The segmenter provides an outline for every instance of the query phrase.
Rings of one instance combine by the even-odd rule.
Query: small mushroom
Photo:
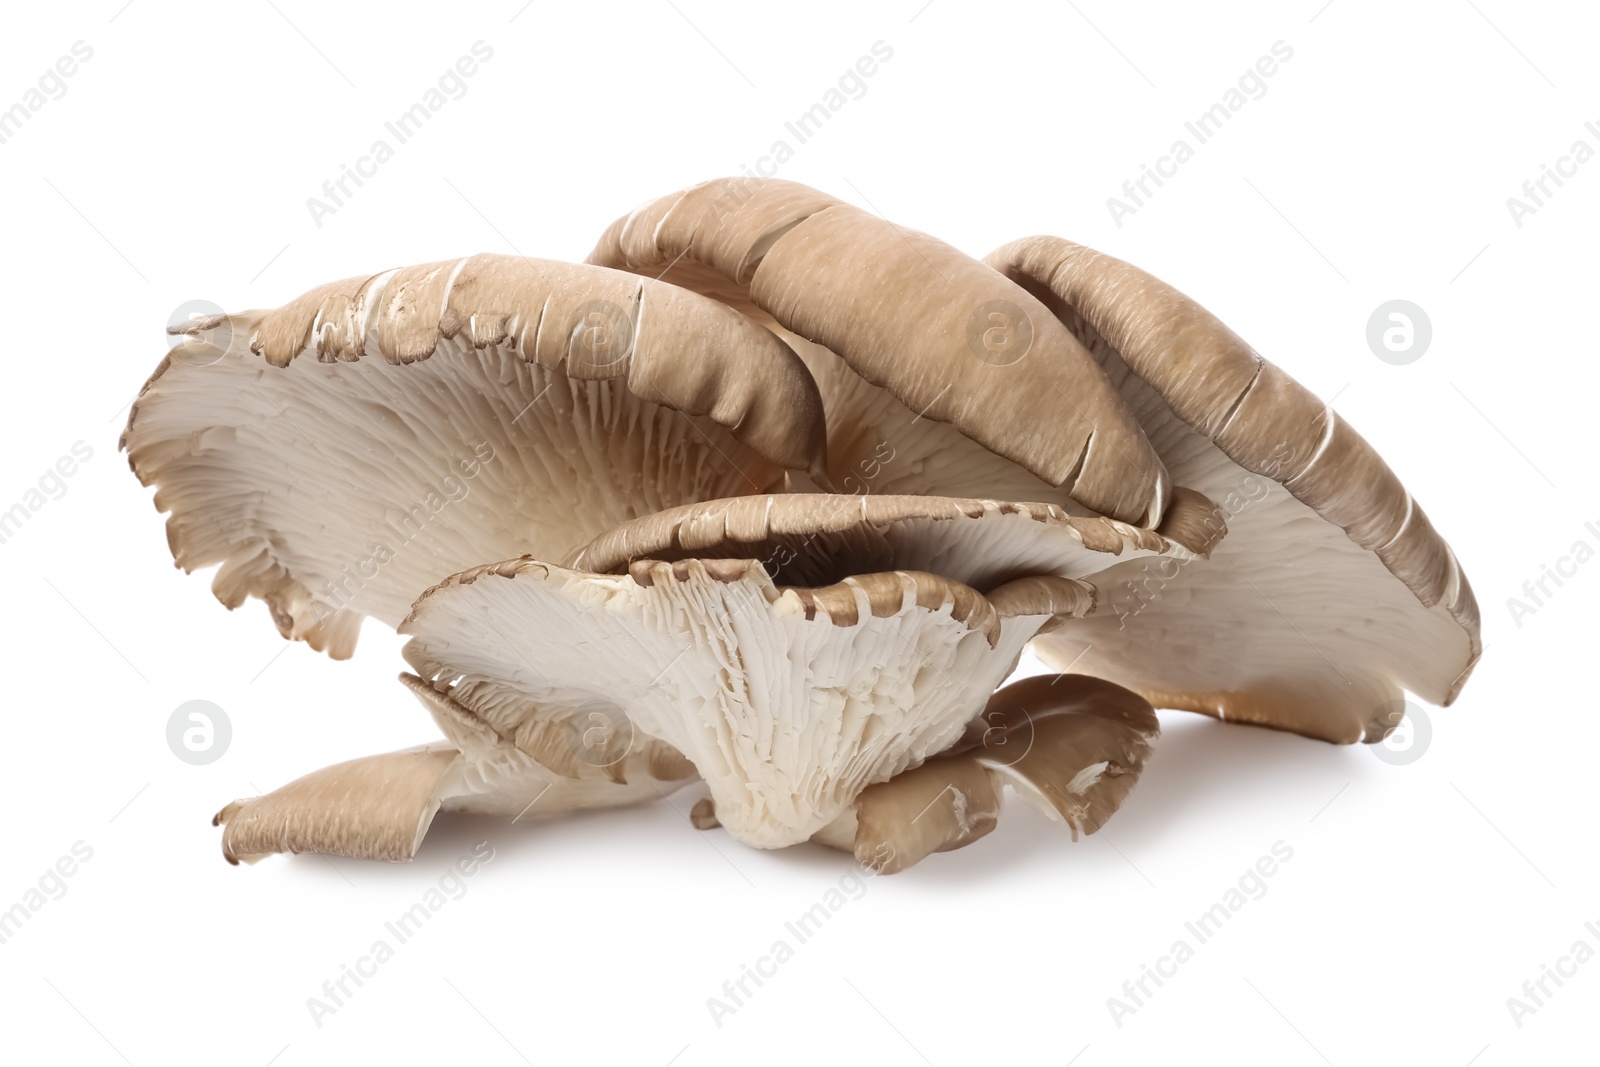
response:
[[[1441,706],[1453,702],[1482,651],[1477,603],[1454,554],[1376,451],[1322,401],[1262,357],[1195,301],[1136,267],[1060,238],[1033,236],[990,254],[986,262],[1038,295],[1096,357],[1146,431],[1175,480],[1219,503],[1229,530],[1203,565],[1124,563],[1096,578],[1104,602],[1096,615],[1038,642],[1044,661],[1119,682],[1160,705],[1265,725],[1336,742],[1379,741],[1399,723],[1391,711],[1406,689]]]
[[[229,609],[254,596],[266,601],[281,632],[340,658],[350,655],[364,615],[396,625],[421,589],[465,567],[526,552],[557,559],[616,522],[677,504],[774,488],[789,468],[823,468],[825,447],[820,395],[804,365],[782,341],[720,303],[668,284],[598,267],[485,254],[323,285],[276,311],[252,311],[198,321],[183,328],[184,343],[162,361],[134,404],[122,442],[141,482],[156,485],[175,561],[186,571],[219,564],[212,589]]]
[[[829,462],[823,486],[836,492],[921,493],[1047,501],[1153,528],[1162,520],[1170,497],[1168,476],[1144,434],[1086,351],[1034,296],[949,245],[794,182],[735,178],[710,181],[660,199],[612,223],[589,258],[591,262],[663,279],[716,297],[776,329],[807,361],[827,401]]]
[[[993,830],[1000,812],[1002,786],[1009,784],[1050,818],[1067,823],[1073,837],[1096,832],[1125,799],[1142,770],[1160,726],[1151,705],[1136,694],[1106,681],[1081,675],[1033,676],[996,691],[962,742],[913,769],[865,789],[850,810],[814,836],[819,842],[853,852],[859,862],[873,865],[882,873],[897,873],[933,853],[964,847]]]

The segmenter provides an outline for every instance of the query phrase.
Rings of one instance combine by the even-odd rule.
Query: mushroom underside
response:
[[[327,285],[280,309],[200,322],[143,388],[123,437],[132,468],[169,514],[168,539],[177,563],[187,571],[219,564],[212,589],[230,609],[252,596],[265,600],[282,634],[349,656],[363,616],[397,624],[421,589],[465,567],[530,551],[558,559],[617,522],[699,499],[764,491],[781,484],[786,468],[821,464],[822,416],[815,385],[800,360],[773,336],[714,301],[617,271],[504,257],[473,257]]]
[[[837,817],[866,786],[887,779],[955,743],[1014,664],[1025,642],[1055,619],[1092,611],[1092,594],[1082,582],[1051,576],[1026,577],[985,594],[937,575],[905,570],[860,575],[820,588],[778,587],[756,560],[637,561],[628,575],[599,575],[523,559],[459,574],[421,597],[400,631],[411,636],[404,655],[422,678],[505,737],[527,732],[532,709],[581,721],[595,715],[625,732],[632,746],[657,738],[685,756],[708,783],[722,824],[748,845],[772,848],[803,841]]]

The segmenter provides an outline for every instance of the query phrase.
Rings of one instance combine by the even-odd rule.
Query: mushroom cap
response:
[[[855,575],[825,587],[779,587],[755,560],[636,561],[627,575],[600,575],[523,558],[459,573],[424,593],[399,631],[412,637],[403,654],[425,680],[503,737],[523,735],[531,719],[599,713],[610,722],[626,723],[635,744],[656,737],[689,758],[710,787],[719,819],[735,836],[756,847],[780,847],[804,840],[835,819],[868,784],[884,781],[958,740],[1035,632],[1058,616],[1082,613],[1093,603],[1082,583],[1062,577],[1031,576],[986,594],[938,575],[905,570]]]
[[[1146,527],[1159,524],[1170,497],[1168,478],[1154,451],[1088,354],[1034,296],[934,237],[905,229],[808,187],[787,181],[735,178],[710,181],[660,199],[612,223],[589,258],[590,262],[660,277],[718,298],[779,329],[810,364],[827,397],[829,448],[828,488],[854,491],[868,469],[873,492],[988,493],[1069,504]],[[894,461],[883,462],[882,448],[893,450]]]
[[[1120,806],[1136,782],[1160,729],[1153,706],[1141,696],[1106,680],[1085,675],[1037,675],[1014,683],[996,692],[973,730],[977,744],[966,755],[1007,783],[1046,814],[1069,825],[1074,841],[1080,832],[1093,835]]]
[[[1033,236],[1000,248],[985,261],[1040,296],[1093,354],[1142,425],[1174,479],[1218,501],[1230,530],[1204,564],[1157,567],[1123,563],[1096,579],[1104,600],[1097,615],[1039,641],[1041,659],[1120,683],[1163,705],[1286,729],[1332,741],[1379,740],[1397,724],[1387,714],[1403,688],[1439,705],[1453,701],[1481,652],[1478,607],[1454,554],[1404,487],[1367,442],[1315,396],[1258,354],[1195,301],[1136,267],[1063,239]]]
[[[780,494],[724,499],[680,506],[623,523],[600,535],[570,557],[567,565],[602,573],[620,573],[636,560],[672,560],[690,558],[754,558],[762,560],[777,580],[791,584],[826,584],[861,572],[906,569],[929,571],[984,591],[1031,574],[1051,574],[1081,579],[1104,570],[1121,558],[1168,556],[1187,562],[1222,536],[1220,526],[1205,527],[1202,514],[1211,506],[1196,494],[1183,496],[1171,519],[1195,546],[1194,550],[1160,533],[1106,518],[1072,516],[1056,505],[942,497],[822,494]]]
[[[778,338],[717,302],[671,285],[595,266],[486,255],[396,270],[321,286],[280,309],[214,317],[186,326],[187,341],[161,362],[132,409],[123,439],[133,470],[156,493],[176,563],[187,571],[220,563],[212,589],[230,609],[252,595],[267,601],[281,632],[342,657],[350,654],[363,616],[398,624],[419,590],[466,566],[531,550],[557,559],[617,522],[689,501],[766,490],[782,483],[785,469],[823,466],[825,443],[820,394],[804,365]]]
[[[818,841],[850,852],[882,873],[897,873],[935,852],[962,848],[992,831],[1000,814],[1002,786],[1008,785],[1053,820],[1067,823],[1073,838],[1096,832],[1130,793],[1159,733],[1159,723],[1149,701],[1110,682],[1083,675],[1045,675],[1026,678],[997,691],[962,741],[915,768],[862,791],[852,808],[814,837]]]

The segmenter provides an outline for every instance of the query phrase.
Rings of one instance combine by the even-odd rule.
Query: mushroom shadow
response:
[[[1366,777],[1370,770],[1360,745],[1334,745],[1269,728],[1224,722],[1193,713],[1162,711],[1162,733],[1137,786],[1101,832],[1073,841],[1067,827],[1044,816],[1011,789],[995,831],[964,848],[930,856],[894,879],[944,889],[985,881],[1029,865],[1043,873],[1060,864],[1089,892],[1120,891],[1144,885],[1147,876],[1188,864],[1193,854],[1175,845],[1200,839],[1216,825],[1281,824],[1284,809],[1302,809],[1308,821],[1346,784]],[[447,866],[485,839],[507,856],[549,855],[552,865],[565,864],[585,840],[610,839],[637,853],[687,847],[690,833],[715,835],[714,847],[739,862],[739,853],[748,853],[754,865],[778,863],[791,870],[830,878],[855,861],[848,854],[811,842],[776,851],[749,849],[720,828],[697,832],[684,814],[699,795],[690,787],[664,799],[619,808],[582,810],[510,823],[502,818],[441,811],[411,864],[362,864],[362,877],[415,879],[415,870]]]

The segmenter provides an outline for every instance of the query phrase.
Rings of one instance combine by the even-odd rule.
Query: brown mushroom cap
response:
[[[1023,679],[996,692],[984,712],[977,746],[968,755],[1043,809],[1067,823],[1075,841],[1079,833],[1094,834],[1120,806],[1136,782],[1160,727],[1152,705],[1139,695],[1103,679],[1080,675],[1041,675]]]
[[[819,347],[796,343],[825,387],[829,417],[830,488],[851,491],[865,463],[887,468],[888,483],[872,485],[873,491],[926,492],[929,469],[941,493],[988,492],[1066,504],[1070,499],[1093,511],[1147,527],[1161,522],[1170,494],[1167,476],[1150,445],[1086,352],[1033,296],[945,243],[898,226],[804,186],[781,180],[720,179],[669,195],[613,223],[589,257],[591,262],[661,277],[721,299]],[[881,463],[880,446],[907,453],[897,467]],[[928,423],[946,423],[971,441],[965,443]],[[831,365],[835,353],[854,375]]]
[[[1001,787],[992,774],[974,760],[960,756],[935,758],[888,781],[867,787],[858,798],[850,816],[838,830],[825,829],[815,839],[853,853],[860,862],[883,874],[898,873],[934,853],[955,850],[982,838],[995,828],[1001,808]]]
[[[1203,565],[1153,569],[1123,564],[1096,579],[1104,600],[1098,615],[1039,642],[1042,659],[1124,684],[1158,704],[1282,728],[1332,741],[1379,740],[1395,725],[1386,715],[1403,688],[1441,705],[1453,701],[1481,652],[1477,604],[1453,553],[1375,450],[1321,401],[1257,353],[1196,302],[1138,268],[1060,238],[1032,237],[1006,245],[985,261],[1042,298],[1093,354],[1144,427],[1174,478],[1218,501],[1227,517],[1229,533]]]
[[[851,811],[817,835],[818,841],[853,852],[859,862],[893,874],[936,852],[960,848],[991,832],[999,815],[1001,786],[1008,783],[1049,817],[1068,824],[1073,838],[1096,832],[1120,806],[1139,777],[1160,727],[1150,702],[1114,684],[1083,675],[1048,675],[1026,678],[996,692],[962,742],[913,769],[862,791]]]
[[[904,570],[853,575],[825,587],[779,587],[754,559],[637,561],[628,574],[608,575],[565,569],[524,558],[456,574],[423,594],[399,630],[412,637],[403,654],[434,690],[503,737],[522,737],[536,720],[596,714],[631,734],[634,745],[657,738],[690,759],[712,790],[717,816],[733,835],[756,847],[779,847],[804,840],[837,817],[867,785],[889,778],[957,740],[1034,634],[1057,617],[1089,611],[1093,597],[1071,578],[1034,575],[985,594],[940,575]]]
[[[1187,561],[1196,553],[1161,534],[1107,518],[1071,516],[1055,505],[937,497],[822,494],[781,494],[715,500],[673,508],[621,524],[595,538],[568,558],[569,567],[617,574],[639,559],[732,558],[762,560],[777,580],[789,584],[821,585],[861,572],[905,569],[929,571],[984,591],[1033,573],[1079,578],[1103,571],[1121,557],[1169,556]],[[1222,532],[1220,524],[1207,531],[1203,521],[1211,504],[1194,494],[1183,496],[1174,518],[1198,547],[1208,552]]]
[[[782,483],[784,469],[823,466],[825,442],[820,396],[802,362],[781,341],[720,303],[668,284],[598,267],[488,255],[397,270],[322,286],[276,311],[253,311],[194,322],[184,343],[161,363],[134,405],[123,441],[140,481],[155,485],[175,560],[186,571],[219,563],[213,591],[231,609],[252,595],[267,601],[283,634],[347,657],[365,614],[397,624],[419,590],[466,566],[531,550],[557,559],[616,522],[689,501],[766,490]]]

